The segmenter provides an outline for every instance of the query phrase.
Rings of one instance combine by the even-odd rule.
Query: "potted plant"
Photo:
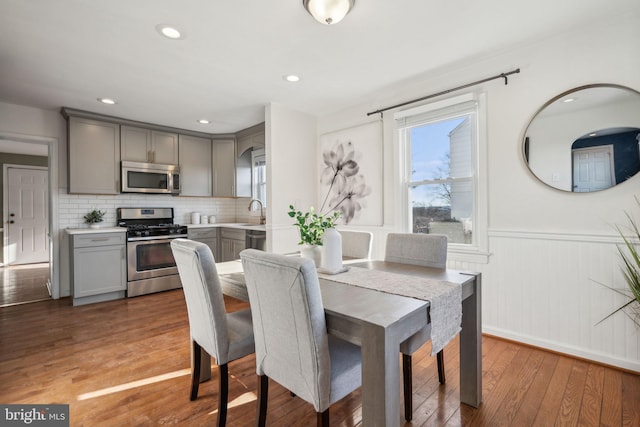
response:
[[[312,206],[308,212],[297,211],[293,205],[290,205],[288,215],[296,220],[294,224],[299,228],[300,238],[299,245],[302,245],[301,252],[302,257],[313,259],[317,266],[320,267],[320,246],[322,246],[322,240],[325,230],[334,227],[336,222],[340,217],[342,213],[341,211],[335,211],[331,214],[323,215],[316,212]]]
[[[83,217],[85,222],[85,223],[89,224],[90,229],[91,228],[97,228],[99,227],[98,223],[102,222],[106,213],[106,212],[96,209],[94,209],[91,211]]]
[[[627,285],[627,289],[618,289],[596,282],[629,299],[621,306],[597,323],[597,325],[619,311],[629,309],[626,313],[636,325],[640,327],[640,250],[637,246],[640,241],[640,228],[633,218],[629,213],[625,213],[629,223],[626,227],[616,226],[617,230],[623,240],[624,244],[616,246],[623,264],[621,270]],[[640,207],[640,201],[636,197],[636,202]],[[625,234],[625,230],[629,231],[629,235]]]

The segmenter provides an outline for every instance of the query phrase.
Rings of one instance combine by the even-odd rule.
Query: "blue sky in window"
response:
[[[448,177],[441,171],[449,171],[447,155],[449,152],[449,133],[463,121],[465,117],[457,117],[457,118],[441,121],[417,127],[411,129],[412,171],[412,181],[418,181],[426,179],[443,178]]]

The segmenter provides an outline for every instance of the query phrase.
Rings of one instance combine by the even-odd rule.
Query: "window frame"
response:
[[[412,122],[411,126],[442,120],[471,111],[473,106],[476,122],[474,127],[475,139],[472,143],[473,228],[473,239],[472,244],[449,243],[448,248],[449,260],[456,261],[479,263],[488,263],[488,238],[487,234],[488,222],[487,159],[486,104],[486,94],[474,92],[398,111],[394,114],[395,134],[398,165],[397,183],[394,187],[402,190],[397,192],[396,201],[396,216],[399,226],[403,232],[412,232],[413,228],[412,219],[412,210],[409,205],[411,185],[424,181],[410,181],[411,175],[411,148],[407,140],[402,136],[408,126],[402,123],[407,121]]]
[[[266,167],[266,153],[264,149],[254,149],[251,153],[251,198],[254,199],[260,200],[265,209],[267,205],[266,188],[267,188],[266,169],[264,175],[264,182],[260,182],[255,164],[258,159],[263,159],[265,163],[265,169]],[[264,189],[264,199],[259,197],[257,189],[261,184]],[[257,210],[254,204],[253,211]]]

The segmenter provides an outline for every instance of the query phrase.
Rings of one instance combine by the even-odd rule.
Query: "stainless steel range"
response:
[[[170,246],[171,240],[175,238],[187,238],[187,226],[174,224],[173,219],[173,208],[117,208],[117,215],[118,225],[127,228],[127,277],[128,285],[127,296],[132,297],[172,289],[180,288],[181,284],[173,255]]]

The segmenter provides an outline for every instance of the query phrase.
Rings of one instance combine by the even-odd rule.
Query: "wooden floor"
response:
[[[5,267],[0,267],[0,307],[46,300],[50,299],[47,283],[49,278],[49,263],[39,263]]]
[[[212,380],[201,385],[199,399],[189,402],[189,341],[188,324],[182,289],[145,296],[72,308],[67,299],[0,308],[0,403],[46,404],[69,403],[71,426],[154,426],[158,425],[201,426],[214,424],[217,404],[217,369]],[[447,385],[438,385],[435,358],[429,357],[428,344],[414,356],[414,422],[409,424],[398,414],[398,425],[433,426],[640,426],[640,376],[485,336],[483,340],[483,383],[484,403],[478,410],[459,403],[457,340],[445,349]],[[230,406],[227,426],[252,426],[255,421],[255,358],[251,356],[230,364]],[[271,382],[267,425],[275,426],[314,426],[315,416],[312,406]],[[361,402],[359,390],[331,407],[332,426],[357,426],[361,424]],[[229,298],[227,305],[230,311],[243,307],[244,303]]]

